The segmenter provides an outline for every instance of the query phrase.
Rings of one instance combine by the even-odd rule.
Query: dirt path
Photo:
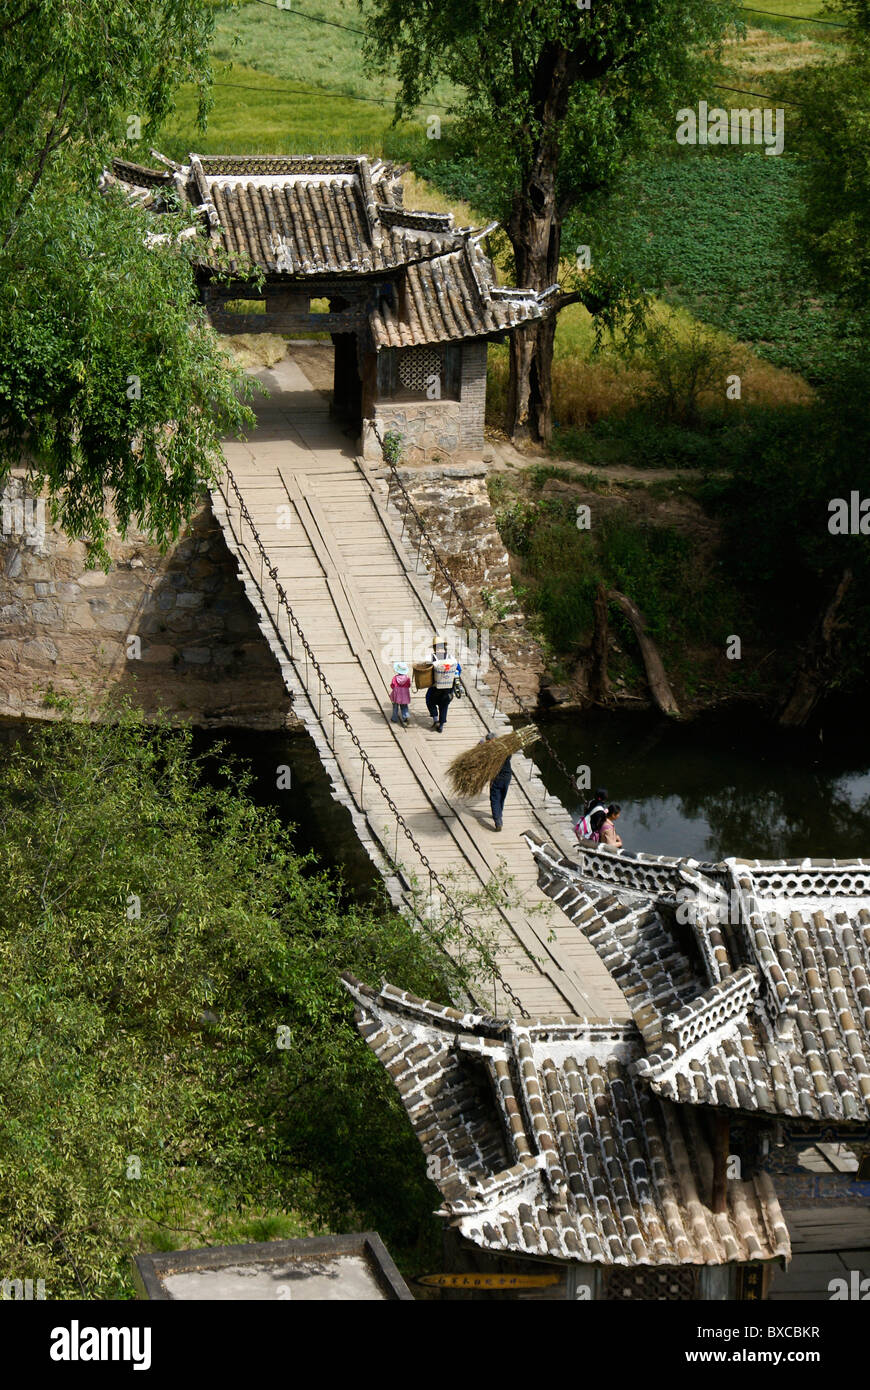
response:
[[[623,465],[597,465],[587,464],[575,459],[563,459],[540,450],[522,451],[506,440],[487,438],[483,459],[493,471],[510,471],[529,468],[535,465],[551,466],[564,469],[579,478],[592,475],[603,479],[647,485],[662,481],[681,479],[697,479],[702,475],[698,469],[678,468],[635,468]]]

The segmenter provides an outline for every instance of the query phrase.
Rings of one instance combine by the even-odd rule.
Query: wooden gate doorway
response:
[[[333,372],[333,391],[331,405],[331,414],[344,425],[352,428],[358,438],[361,433],[362,425],[362,385],[358,361],[358,341],[356,333],[331,333],[334,351]]]

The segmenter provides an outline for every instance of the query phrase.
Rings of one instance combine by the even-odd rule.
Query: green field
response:
[[[362,26],[357,0],[315,0],[286,11],[264,0],[247,0],[219,17],[213,51],[215,62],[214,105],[205,135],[196,130],[196,98],[190,89],[183,91],[175,114],[158,133],[149,133],[142,146],[156,144],[173,158],[190,152],[364,153],[404,157],[410,137],[421,138],[428,114],[444,116],[450,89],[436,89],[429,104],[419,114],[420,124],[392,128],[393,104],[397,83],[371,72],[364,64],[363,47]],[[324,23],[297,13],[297,9],[332,22]]]
[[[234,65],[232,69],[217,68],[214,94],[215,102],[205,134],[196,129],[196,96],[190,89],[182,92],[174,114],[157,133],[148,132],[134,156],[148,163],[148,147],[155,146],[171,158],[183,158],[191,151],[202,153],[320,153],[385,155],[402,158],[407,147],[423,138],[423,126],[407,123],[391,128],[392,107],[343,95],[325,97],[313,87],[292,85],[254,69]]]
[[[566,230],[580,241],[618,242],[621,257],[645,286],[748,344],[773,363],[814,377],[835,329],[830,302],[805,294],[790,276],[790,219],[799,207],[801,170],[799,160],[741,153],[724,155],[692,149],[683,158],[648,160],[635,167],[593,232],[577,216]]]

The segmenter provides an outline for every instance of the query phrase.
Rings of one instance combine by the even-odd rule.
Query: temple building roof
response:
[[[452,215],[405,209],[399,166],[363,156],[212,156],[191,154],[186,165],[153,154],[166,166],[155,170],[117,158],[102,177],[101,187],[120,187],[128,197],[155,214],[179,205],[194,211],[202,228],[202,248],[196,259],[204,274],[219,264],[244,279],[257,267],[271,279],[294,281],[317,276],[381,276],[393,281],[392,292],[371,305],[370,319],[375,348],[415,346],[497,334],[546,314],[546,298],[556,287],[542,294],[498,287],[492,265],[478,244],[486,233],[455,227]]]
[[[371,320],[375,346],[397,348],[495,334],[542,316],[542,297],[532,291],[506,290],[494,285],[491,265],[474,237],[465,237],[459,249],[408,266],[402,291],[395,306],[383,299],[373,313]]]
[[[524,1026],[428,1003],[385,984],[378,993],[346,975],[345,984],[355,999],[359,1031],[393,1078],[442,1196],[441,1214],[470,1241],[487,1250],[607,1265],[713,1265],[788,1257],[789,1237],[770,1178],[764,1171],[747,1180],[729,1179],[725,1210],[715,1214],[711,1207],[713,1159],[700,1113],[658,1098],[634,1072],[644,1043],[633,1025],[581,1022]]]
[[[541,885],[588,937],[627,996],[646,1048],[633,1064],[633,1071],[665,1100],[812,1120],[869,1122],[870,1105],[870,864],[807,860],[777,864],[732,860],[704,866],[690,861],[621,857],[602,851],[583,853],[575,866],[550,847],[527,837],[538,862]]]

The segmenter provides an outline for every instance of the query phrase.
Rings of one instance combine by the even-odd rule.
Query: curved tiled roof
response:
[[[713,1161],[701,1120],[695,1112],[658,1099],[634,1074],[633,1064],[643,1049],[637,1030],[629,1025],[579,1023],[523,1027],[430,1004],[386,985],[377,993],[345,975],[345,983],[356,1001],[358,1029],[393,1078],[443,1198],[441,1213],[466,1237],[484,1249],[606,1265],[714,1265],[789,1256],[789,1237],[769,1176],[762,1172],[747,1180],[728,1180],[726,1209],[717,1215],[710,1207]]]
[[[375,348],[406,347],[494,335],[545,315],[547,294],[497,287],[491,263],[479,247],[480,234],[454,227],[452,215],[404,209],[399,169],[391,163],[360,157],[306,156],[191,156],[188,163],[155,171],[117,159],[102,185],[119,184],[133,197],[159,210],[159,190],[173,191],[200,215],[203,248],[196,258],[204,273],[219,260],[232,273],[247,277],[256,266],[273,278],[303,279],[308,276],[384,275],[394,290],[369,311]]]
[[[655,873],[664,891],[641,896],[631,862],[621,870],[622,903],[616,897],[615,857],[585,854],[579,869],[553,850],[527,837],[538,862],[540,884],[587,936],[624,991],[646,1042],[646,1054],[637,1060],[635,1069],[661,1097],[685,1104],[703,1104],[818,1121],[854,1121],[866,1125],[870,1116],[870,909],[865,892],[870,881],[865,863],[729,861],[703,869],[689,861],[659,861]],[[676,897],[688,908],[682,934],[675,927]]]
[[[541,317],[540,297],[533,292],[503,291],[494,285],[490,263],[470,238],[460,248],[408,266],[397,306],[383,300],[371,315],[372,332],[377,347],[399,348],[494,334]]]

